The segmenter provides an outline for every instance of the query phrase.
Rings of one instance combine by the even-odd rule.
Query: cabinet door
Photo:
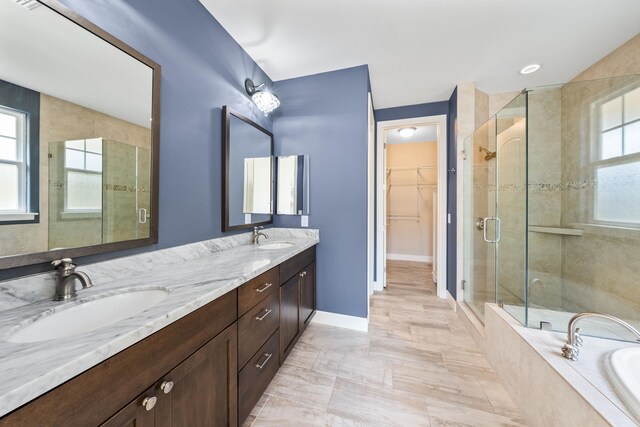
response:
[[[174,427],[193,426],[237,426],[237,325],[234,323],[179,365],[156,384],[158,399],[155,426],[170,426]]]
[[[157,401],[155,390],[151,388],[113,416],[100,426],[103,427],[153,427],[155,422],[155,416]]]
[[[299,276],[295,275],[280,287],[280,363],[282,364],[289,353],[298,334],[299,330]]]
[[[309,265],[300,273],[302,276],[300,282],[300,329],[302,330],[315,309],[315,262]]]

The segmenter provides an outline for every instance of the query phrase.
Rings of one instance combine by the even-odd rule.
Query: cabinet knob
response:
[[[298,274],[300,275],[298,276],[302,277],[306,276],[307,272],[308,271],[304,271]]]
[[[143,399],[142,405],[147,411],[151,411],[153,409],[157,402],[157,397],[145,397],[144,401]]]
[[[170,393],[173,388],[174,384],[172,381],[163,381],[160,386],[160,389],[166,394]]]

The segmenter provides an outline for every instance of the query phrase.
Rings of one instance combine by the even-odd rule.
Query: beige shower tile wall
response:
[[[562,134],[563,184],[575,184],[562,190],[562,223],[568,226],[592,223],[595,178],[591,164],[595,140],[593,129],[592,106],[594,102],[631,84],[640,84],[640,77],[635,76],[606,80],[587,81],[594,79],[603,79],[640,73],[640,34],[632,39],[580,74],[562,89]],[[633,320],[640,320],[640,294],[636,283],[640,275],[640,265],[637,254],[640,243],[640,230],[623,229],[607,226],[585,225],[583,237],[563,237],[563,298],[565,302],[564,309],[575,311],[597,311],[609,313]],[[572,188],[581,183],[579,189]]]
[[[561,223],[561,194],[559,185],[562,179],[561,120],[562,103],[560,87],[533,90],[528,93],[528,179],[529,183],[528,220],[529,225],[559,227]],[[529,242],[529,301],[531,306],[541,306],[551,308],[558,308],[562,306],[562,237],[558,235],[528,232]]]
[[[387,213],[393,215],[400,215],[419,216],[419,220],[389,220],[387,230],[387,254],[408,257],[419,257],[423,262],[432,261],[433,251],[433,192],[436,188],[428,187],[417,187],[416,183],[428,185],[437,183],[437,169],[422,169],[418,176],[415,169],[406,171],[397,169],[388,175],[388,189],[389,187]],[[401,168],[416,168],[427,165],[437,167],[437,145],[435,141],[430,142],[399,144],[387,144],[387,165],[388,169]]]
[[[86,219],[81,221],[50,221],[49,191],[59,191],[59,187],[49,185],[49,144],[58,141],[99,137],[109,138],[140,147],[150,148],[151,140],[149,129],[98,112],[45,94],[41,94],[40,153],[40,220],[39,224],[13,225],[3,225],[3,239],[0,239],[0,256],[41,252],[54,247],[82,246],[95,243],[95,236],[87,238],[97,226],[95,219]],[[53,240],[49,242],[49,223],[52,222]],[[54,209],[59,210],[57,200],[54,196]]]

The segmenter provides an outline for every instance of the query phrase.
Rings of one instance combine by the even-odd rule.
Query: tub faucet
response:
[[[55,301],[63,301],[72,299],[76,297],[76,288],[75,281],[79,280],[83,289],[88,288],[93,286],[92,282],[87,274],[82,272],[76,271],[76,265],[74,265],[71,258],[65,258],[51,262],[57,271],[56,280],[56,290],[54,298]]]
[[[573,361],[577,361],[580,350],[578,348],[582,346],[583,340],[580,335],[582,330],[575,325],[582,319],[590,317],[596,317],[612,321],[626,328],[636,336],[638,342],[640,342],[640,332],[626,322],[613,316],[597,313],[586,312],[574,315],[570,320],[568,326],[567,341],[562,350],[562,356]]]
[[[255,227],[253,228],[252,237],[252,244],[258,245],[259,243],[259,239],[261,236],[265,238],[267,238],[269,237],[265,234],[261,232],[258,231],[264,227],[261,226],[259,227]]]

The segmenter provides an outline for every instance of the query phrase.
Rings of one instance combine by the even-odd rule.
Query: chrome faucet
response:
[[[76,271],[76,265],[73,263],[71,258],[64,258],[52,262],[57,272],[56,279],[56,290],[54,298],[55,301],[63,301],[72,299],[76,297],[76,280],[80,281],[83,289],[88,288],[93,286],[91,280],[87,274],[82,272]]]
[[[255,227],[253,228],[252,237],[252,241],[251,239],[252,244],[258,245],[259,243],[259,239],[261,236],[265,238],[269,237],[265,234],[261,232],[258,230],[264,228],[261,226],[259,227]]]
[[[568,332],[567,341],[562,350],[562,356],[573,361],[577,361],[583,341],[580,335],[582,330],[575,325],[582,319],[590,317],[594,317],[601,318],[612,321],[626,328],[636,336],[638,342],[640,342],[640,332],[626,322],[613,316],[597,313],[586,312],[574,315],[570,320],[568,326]]]

